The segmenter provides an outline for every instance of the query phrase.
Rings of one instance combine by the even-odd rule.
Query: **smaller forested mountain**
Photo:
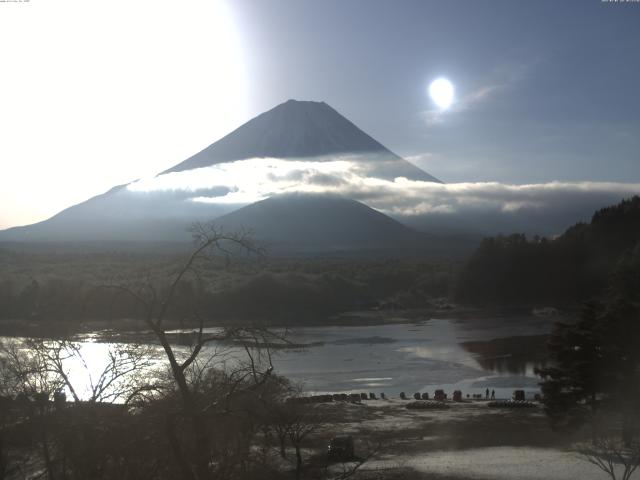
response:
[[[460,273],[457,284],[456,293],[459,300],[471,303],[509,303],[570,302],[580,301],[603,294],[610,276],[624,259],[635,251],[640,251],[640,197],[635,196],[616,205],[604,208],[596,212],[589,223],[580,223],[573,226],[560,236],[554,239],[535,237],[529,239],[523,234],[485,238]]]
[[[365,252],[380,249],[395,251],[408,248],[424,250],[431,239],[429,235],[413,230],[391,218],[357,201],[343,197],[325,194],[306,194],[294,193],[274,196],[249,205],[217,219],[215,223],[228,231],[238,231],[244,228],[249,229],[256,240],[265,245],[270,253],[281,251],[300,252],[307,251],[336,252],[353,250]]]

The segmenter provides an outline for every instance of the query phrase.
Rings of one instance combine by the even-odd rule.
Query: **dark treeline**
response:
[[[426,306],[429,298],[448,296],[452,285],[453,266],[446,261],[415,260],[273,259],[234,261],[228,264],[224,258],[220,258],[203,267],[198,278],[189,278],[182,282],[170,307],[169,318],[176,322],[192,312],[194,303],[210,322],[219,324],[250,320],[276,324],[322,321],[335,314],[360,309],[383,308],[387,305]],[[9,333],[12,324],[18,331],[28,324],[51,327],[45,334],[55,333],[55,329],[75,329],[79,323],[88,321],[111,322],[127,319],[140,319],[143,315],[139,305],[130,297],[105,287],[112,284],[152,284],[161,292],[166,278],[173,275],[182,258],[163,255],[120,254],[64,255],[19,254],[12,252],[0,252],[0,321],[4,322],[4,331]]]
[[[576,224],[555,240],[516,234],[485,239],[462,268],[448,260],[420,259],[277,259],[235,261],[227,265],[223,257],[202,270],[200,277],[183,282],[171,306],[169,318],[177,322],[197,304],[206,318],[217,324],[248,320],[277,324],[298,324],[323,321],[332,316],[347,311],[392,308],[429,308],[433,299],[452,296],[460,303],[494,305],[541,304],[574,304],[602,293],[610,276],[624,258],[640,250],[640,197],[635,197],[595,213],[590,223]],[[181,257],[168,255],[139,254],[23,254],[0,250],[0,317],[6,333],[14,326],[19,329],[30,323],[57,328],[76,328],[79,323],[89,321],[111,322],[142,317],[141,307],[131,299],[103,286],[111,284],[156,282],[159,290],[164,279],[175,271]]]
[[[616,205],[599,210],[593,216],[590,223],[578,223],[557,238],[553,239],[535,237],[529,240],[522,233],[485,239],[459,274],[456,289],[456,296],[459,301],[478,304],[555,303],[572,303],[603,294],[610,276],[628,256],[637,255],[640,250],[640,197],[636,196]]]
[[[548,342],[550,365],[537,371],[543,378],[542,387],[545,409],[555,427],[562,428],[573,427],[589,424],[593,443],[590,449],[601,449],[607,454],[626,455],[631,452],[640,460],[640,446],[636,442],[634,451],[627,450],[637,440],[640,429],[640,352],[638,348],[640,341],[640,249],[636,248],[634,252],[623,256],[612,275],[603,295],[599,299],[585,302],[578,320],[557,322]],[[620,449],[616,442],[612,443],[610,438],[618,435],[625,448]]]

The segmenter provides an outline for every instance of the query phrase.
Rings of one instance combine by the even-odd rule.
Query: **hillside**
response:
[[[457,296],[459,300],[471,303],[512,303],[571,302],[580,301],[602,294],[611,275],[640,257],[640,197],[636,196],[618,204],[598,210],[589,223],[577,223],[556,239],[537,238],[528,239],[522,234],[486,238],[466,264],[459,277],[457,287]]]
[[[357,201],[337,196],[290,194],[276,196],[247,206],[217,219],[216,223],[229,231],[244,229],[251,230],[257,240],[272,250],[337,252],[350,250],[369,251],[380,249],[390,250],[406,248],[418,248],[429,239],[428,235],[413,230],[383,214]]]

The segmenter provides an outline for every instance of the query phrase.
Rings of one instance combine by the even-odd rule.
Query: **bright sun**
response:
[[[454,98],[454,88],[451,82],[445,78],[438,78],[429,84],[429,94],[434,103],[442,110],[449,108],[453,102]]]

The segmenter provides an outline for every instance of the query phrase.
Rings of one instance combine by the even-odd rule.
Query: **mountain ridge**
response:
[[[159,175],[210,166],[231,161],[253,158],[323,158],[336,155],[367,155],[373,157],[373,162],[380,161],[392,162],[394,167],[400,170],[396,176],[405,176],[416,180],[431,181],[441,183],[439,180],[398,156],[367,134],[325,102],[303,101],[291,99],[253,118],[230,133],[184,161],[164,171]]]
[[[389,150],[327,104],[323,102],[289,100],[254,118],[200,152],[160,174],[156,178],[181,172],[248,158],[278,158],[295,161],[309,158],[322,162],[349,156],[349,161],[358,165],[367,176],[386,179],[400,177],[416,180],[440,182],[433,177]],[[194,201],[201,191],[186,187],[172,189],[165,187],[144,191],[127,188],[131,183],[114,187],[81,203],[68,207],[45,221],[0,231],[0,242],[75,242],[79,241],[100,242],[189,242],[189,235],[185,232],[190,224],[212,220],[246,206],[248,202],[231,203]],[[376,224],[384,231],[392,232],[400,238],[407,236],[407,231],[397,227],[391,228],[389,222],[397,222],[367,207],[354,209],[354,204],[343,203],[354,214],[346,223],[366,225],[365,218],[377,217]],[[232,182],[228,185],[216,184],[204,188],[212,198],[223,197],[237,187]],[[356,235],[352,230],[350,240],[346,242],[348,248],[356,248],[356,236],[363,245],[377,242]],[[318,249],[339,246],[339,240],[325,237],[324,245],[316,243]],[[313,210],[316,206],[296,200],[291,208],[304,209],[305,205]],[[278,244],[284,245],[293,231],[288,232],[279,240],[272,235]],[[329,221],[324,223],[326,230],[340,235],[339,229],[332,228]],[[313,213],[299,214],[300,219],[313,217]],[[393,242],[387,242],[387,248],[394,248]]]

